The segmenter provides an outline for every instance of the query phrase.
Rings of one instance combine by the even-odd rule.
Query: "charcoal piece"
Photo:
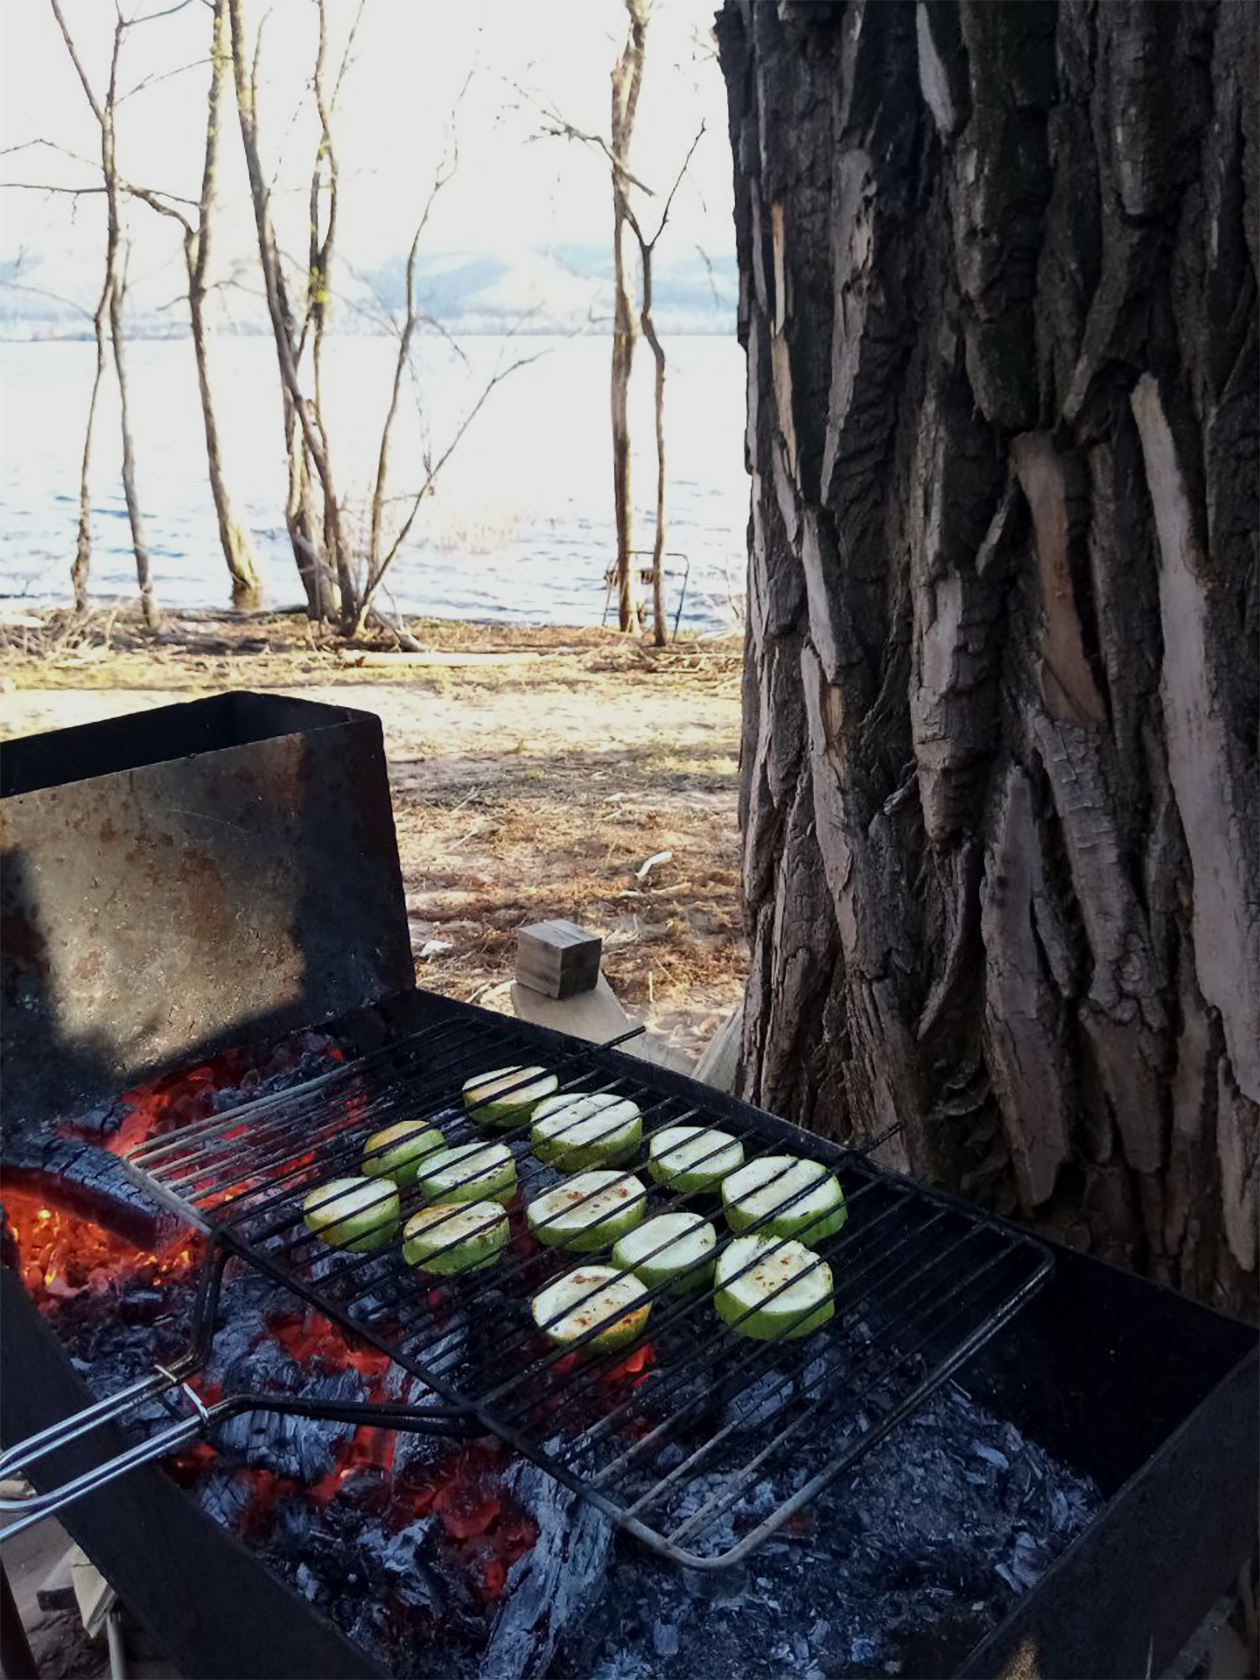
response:
[[[243,1517],[255,1498],[256,1488],[249,1476],[238,1469],[215,1464],[198,1482],[194,1496],[199,1507],[217,1523],[232,1532],[237,1532]]]
[[[678,1628],[676,1624],[657,1619],[653,1625],[652,1636],[653,1648],[659,1657],[669,1657],[677,1654],[680,1645]]]
[[[423,1555],[431,1542],[435,1519],[428,1515],[396,1533],[385,1543],[380,1556],[382,1585],[410,1609],[425,1609],[438,1616],[443,1609],[444,1597],[436,1573]]]
[[[233,1417],[219,1427],[216,1438],[221,1451],[235,1454],[255,1468],[270,1470],[275,1476],[311,1484],[335,1468],[337,1449],[355,1433],[353,1424],[254,1409]],[[225,1392],[273,1392],[309,1402],[361,1402],[366,1395],[361,1378],[351,1367],[330,1372],[295,1363],[275,1341],[264,1340],[248,1355],[227,1368],[224,1375]]]
[[[0,1164],[7,1187],[38,1196],[43,1201],[96,1224],[142,1250],[159,1254],[188,1237],[188,1227],[146,1194],[118,1157],[105,1149],[44,1129],[7,1127],[0,1136]]]
[[[517,1462],[506,1476],[507,1487],[538,1524],[537,1543],[510,1568],[503,1604],[495,1620],[480,1669],[482,1680],[535,1680],[548,1673],[556,1647],[566,1629],[579,1624],[600,1594],[608,1561],[613,1528],[603,1514],[530,1463]]]

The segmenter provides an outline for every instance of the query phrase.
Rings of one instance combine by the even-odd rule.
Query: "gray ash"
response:
[[[1060,1463],[953,1383],[938,1394],[741,1566],[726,1571],[677,1570],[620,1537],[599,1606],[565,1640],[553,1673],[562,1680],[691,1680],[698,1674],[736,1673],[751,1680],[791,1672],[811,1679],[878,1674],[925,1676],[945,1674],[998,1622],[1074,1539],[1103,1503],[1095,1484]],[[788,1494],[791,1484],[761,1488],[751,1496],[753,1508],[772,1508]],[[815,1468],[807,1451],[792,1475],[802,1483]]]

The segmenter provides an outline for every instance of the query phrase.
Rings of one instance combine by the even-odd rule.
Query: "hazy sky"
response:
[[[607,168],[581,144],[536,137],[541,126],[537,101],[550,102],[580,128],[607,133],[610,71],[625,35],[622,0],[367,0],[335,125],[342,177],[339,244],[346,259],[364,269],[406,248],[443,144],[455,96],[473,72],[458,116],[459,172],[438,201],[424,242],[428,251],[492,251],[511,256],[560,243],[602,244],[611,222]],[[658,0],[648,34],[647,64],[633,152],[633,168],[648,184],[666,190],[703,118],[708,129],[677,202],[668,239],[674,249],[726,253],[732,247],[730,166],[723,88],[710,37],[714,0]],[[120,168],[133,181],[196,197],[203,144],[210,12],[204,0],[193,0],[174,15],[135,26],[126,35],[119,82],[123,91],[185,65],[194,67],[143,87],[125,100],[118,113]],[[98,154],[96,129],[47,0],[2,0],[0,30],[0,180],[92,184],[92,169],[40,148],[10,150],[40,137],[92,159]],[[315,55],[314,0],[244,0],[248,28],[263,24],[261,117],[265,164],[275,176],[275,206],[282,244],[299,253],[305,242],[305,193],[314,145],[313,113],[305,96]],[[42,282],[88,300],[98,284],[101,200],[8,190],[0,194],[0,256],[43,255]],[[176,288],[181,270],[175,229],[138,204],[128,211],[136,296]],[[220,270],[248,250],[251,235],[233,104],[225,112]],[[63,9],[94,87],[106,83],[114,11],[108,0],[63,0]],[[358,0],[328,0],[335,68]],[[127,17],[162,11],[170,0],[123,0]]]

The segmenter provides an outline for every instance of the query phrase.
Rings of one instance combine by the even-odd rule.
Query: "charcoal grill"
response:
[[[9,1535],[144,1462],[167,1454],[236,1412],[259,1407],[427,1432],[496,1434],[670,1561],[703,1570],[738,1563],[888,1433],[1012,1318],[1052,1271],[1049,1249],[1027,1235],[878,1167],[867,1152],[842,1149],[759,1110],[648,1068],[609,1045],[594,1047],[465,1005],[444,1004],[432,1024],[291,1091],[250,1103],[139,1147],[127,1164],[146,1188],[209,1238],[190,1340],[183,1358],[132,1388],[13,1448],[0,1461],[0,1474],[11,1475],[157,1394],[182,1395],[188,1411],[168,1427],[60,1488],[0,1506],[23,1513]],[[652,1312],[637,1342],[582,1358],[546,1343],[530,1319],[530,1299],[575,1262],[573,1255],[516,1239],[495,1268],[426,1287],[393,1246],[377,1254],[330,1250],[305,1229],[301,1202],[316,1185],[358,1168],[367,1135],[401,1119],[440,1124],[448,1142],[506,1141],[515,1156],[521,1206],[562,1176],[529,1154],[528,1126],[485,1128],[461,1100],[463,1081],[498,1066],[541,1062],[557,1075],[561,1090],[609,1092],[636,1102],[644,1118],[644,1145],[665,1126],[711,1125],[741,1138],[747,1158],[786,1151],[824,1161],[839,1174],[850,1213],[844,1228],[815,1245],[833,1272],[836,1312],[830,1323],[797,1341],[751,1342],[716,1318],[711,1289],[680,1299],[652,1289]],[[190,1384],[212,1340],[222,1270],[232,1256],[255,1266],[417,1377],[434,1398],[422,1405],[313,1407],[276,1396],[237,1394],[207,1405]],[[747,1496],[808,1438],[836,1443],[823,1466],[768,1514]],[[711,1210],[711,1197],[652,1188],[647,1211]],[[422,1202],[414,1188],[402,1193],[403,1219]]]

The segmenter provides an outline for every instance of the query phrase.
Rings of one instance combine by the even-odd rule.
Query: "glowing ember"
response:
[[[183,1280],[200,1259],[201,1239],[190,1232],[187,1242],[160,1255],[141,1251],[89,1221],[40,1203],[33,1195],[5,1189],[4,1210],[17,1249],[18,1267],[26,1288],[43,1313],[81,1295],[106,1296],[131,1286],[148,1289],[162,1288]]]
[[[493,1439],[462,1443],[418,1470],[395,1472],[398,1437],[390,1430],[362,1425],[338,1443],[332,1470],[307,1486],[278,1475],[256,1462],[233,1465],[231,1451],[200,1441],[171,1458],[164,1466],[175,1481],[193,1494],[213,1475],[233,1490],[230,1521],[243,1541],[262,1543],[273,1529],[279,1501],[299,1499],[321,1514],[341,1498],[394,1534],[430,1513],[438,1519],[437,1541],[445,1566],[463,1573],[486,1605],[502,1592],[511,1566],[536,1543],[537,1526],[504,1485],[512,1452]],[[141,1299],[184,1283],[185,1295],[172,1298],[171,1310],[184,1312],[204,1244],[194,1232],[162,1255],[143,1251],[87,1219],[27,1192],[4,1188],[6,1257],[13,1260],[40,1311],[69,1338],[74,1320],[112,1327]],[[109,1137],[83,1126],[77,1134],[124,1156],[152,1137],[179,1130],[250,1096],[314,1052],[341,1061],[343,1052],[332,1041],[310,1033],[260,1051],[229,1051],[206,1066],[163,1078],[125,1094],[122,1117]],[[397,1399],[387,1385],[398,1377],[388,1356],[347,1336],[314,1310],[279,1311],[266,1319],[262,1337],[273,1339],[298,1366],[327,1375],[349,1368],[358,1375],[370,1400]],[[652,1362],[650,1349],[641,1347],[601,1378],[601,1388],[640,1380]],[[428,1294],[430,1310],[440,1325],[450,1314],[449,1290],[437,1285]],[[222,1397],[218,1383],[193,1379],[207,1403]],[[516,1240],[535,1246],[520,1228]],[[293,1297],[277,1295],[287,1310]]]

